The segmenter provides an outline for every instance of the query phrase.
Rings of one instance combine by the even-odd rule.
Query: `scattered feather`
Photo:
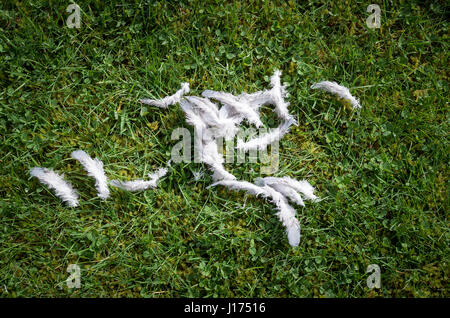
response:
[[[217,142],[214,140],[212,140],[203,145],[201,156],[202,161],[208,165],[210,169],[213,173],[212,177],[214,181],[223,180],[236,180],[236,177],[227,171],[223,166],[224,160],[223,156],[218,152],[217,146]]]
[[[174,94],[158,100],[150,99],[142,99],[138,100],[142,103],[154,106],[161,108],[167,108],[171,105],[173,105],[180,102],[181,98],[190,91],[189,87],[189,83],[182,83],[180,89]]]
[[[221,113],[218,108],[216,104],[212,103],[209,99],[192,96],[187,96],[186,99],[191,105],[191,111],[194,111],[198,117],[200,117],[206,126],[210,129],[212,134],[217,137],[225,137],[226,140],[230,140],[237,134],[238,128],[237,128],[234,120],[225,116],[223,112]]]
[[[243,93],[237,97],[240,101],[249,103],[255,110],[259,109],[263,105],[271,104],[275,106],[274,110],[279,118],[285,121],[289,121],[292,119],[294,124],[297,125],[297,121],[293,120],[293,116],[288,112],[288,107],[291,103],[284,101],[288,96],[285,85],[281,85],[281,71],[276,70],[270,79],[270,84],[272,88],[270,90],[260,91],[251,94]]]
[[[289,113],[288,109],[289,103],[284,100],[285,97],[287,97],[286,87],[281,85],[281,71],[276,70],[270,79],[271,84],[272,88],[270,91],[271,98],[273,103],[275,107],[275,111],[280,118],[286,121],[290,121],[292,117]]]
[[[258,184],[263,184],[272,187],[280,184],[289,187],[298,192],[302,193],[307,200],[317,201],[320,199],[314,195],[314,188],[307,180],[298,181],[292,178],[288,177],[280,177],[282,178],[274,177],[266,177],[258,179]]]
[[[98,194],[98,196],[104,200],[108,198],[110,194],[107,183],[107,178],[104,171],[103,166],[103,162],[96,158],[92,159],[87,153],[81,150],[78,150],[71,153],[71,157],[76,160],[80,162],[84,168],[88,172],[88,176],[94,177],[96,183],[95,183]]]
[[[168,169],[166,168],[161,168],[156,171],[156,172],[148,174],[148,177],[155,181],[155,182],[159,181],[159,179],[163,177],[168,173]]]
[[[214,183],[207,188],[219,185],[221,185],[236,191],[242,190],[256,196],[262,196],[270,199],[275,205],[278,211],[277,215],[282,223],[285,226],[290,246],[298,246],[300,239],[300,225],[295,215],[296,213],[295,209],[289,205],[286,199],[282,194],[270,187],[266,186],[258,186],[247,181],[227,180],[223,180]]]
[[[193,177],[194,177],[194,181],[198,181],[202,179],[204,175],[204,174],[203,170],[198,170],[200,171],[192,171]]]
[[[64,180],[64,175],[60,175],[56,173],[50,169],[38,167],[35,167],[30,170],[30,175],[39,179],[40,182],[47,185],[49,188],[54,190],[57,197],[59,197],[62,201],[67,203],[69,206],[74,207],[78,206],[78,194],[73,188],[71,184]]]
[[[214,91],[210,90],[206,90],[202,92],[202,96],[215,99],[222,103],[227,105],[232,108],[235,113],[241,115],[248,120],[249,123],[253,124],[257,127],[261,127],[263,124],[258,113],[247,103],[243,101],[241,101],[235,96],[229,93]]]
[[[280,193],[270,187],[264,187],[269,194],[273,202],[276,206],[278,211],[277,215],[282,223],[285,227],[288,238],[289,244],[292,246],[298,246],[300,241],[301,230],[300,229],[300,225],[296,216],[296,211],[292,206],[288,204],[287,199]]]
[[[125,181],[113,180],[109,183],[113,186],[132,192],[145,190],[149,188],[156,188],[159,180],[161,178],[167,174],[168,170],[167,168],[161,168],[154,173],[148,175],[151,180],[144,181],[140,179],[131,181]]]
[[[269,186],[278,192],[282,194],[291,201],[301,206],[305,206],[303,199],[301,197],[297,191],[290,187],[284,184],[280,183],[274,183],[276,184],[267,185]],[[259,178],[257,178],[254,183],[260,186],[264,186],[266,184],[263,182],[259,182],[262,180]]]
[[[245,93],[235,96],[229,93],[209,90],[202,91],[202,97],[194,96],[188,96],[181,98],[185,92],[180,92],[158,101],[150,100],[145,102],[164,108],[178,102],[185,114],[187,123],[193,127],[195,134],[194,143],[196,151],[196,155],[200,162],[205,163],[213,173],[212,177],[214,182],[211,186],[222,185],[232,190],[243,190],[253,195],[265,197],[275,204],[277,211],[277,215],[285,227],[289,242],[293,246],[297,246],[300,241],[300,225],[296,217],[296,210],[287,202],[289,200],[301,206],[305,206],[301,193],[305,199],[316,200],[314,189],[306,180],[298,181],[287,177],[281,178],[270,177],[257,179],[255,184],[245,181],[238,181],[236,177],[224,169],[224,157],[218,150],[217,139],[223,137],[228,141],[235,137],[243,120],[258,127],[263,125],[259,115],[259,108],[264,105],[273,105],[275,112],[282,122],[278,127],[261,136],[252,139],[246,142],[238,138],[237,148],[245,150],[265,149],[269,145],[280,140],[289,130],[290,126],[297,123],[288,110],[289,103],[284,100],[288,97],[286,85],[281,85],[281,71],[276,70],[270,79],[270,89],[249,94]],[[148,181],[138,180],[128,184],[135,189],[144,187]],[[199,180],[201,173],[193,172],[194,180]],[[126,183],[120,183],[113,180],[114,184],[124,187]],[[222,106],[212,103],[211,99],[218,101]]]
[[[289,130],[290,126],[294,123],[294,119],[290,117],[290,119],[283,123],[278,127],[265,134],[245,142],[241,139],[238,139],[237,144],[237,149],[240,149],[246,151],[257,149],[266,149],[268,145],[280,140]]]
[[[312,89],[320,89],[334,94],[345,100],[347,100],[352,104],[353,108],[362,108],[362,107],[357,99],[353,96],[351,94],[348,88],[340,85],[335,82],[326,81],[322,81],[311,86]]]

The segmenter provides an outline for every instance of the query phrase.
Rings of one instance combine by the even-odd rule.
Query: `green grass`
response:
[[[82,13],[80,30],[65,27],[67,1],[1,1],[0,10],[0,295],[4,297],[218,297],[449,297],[448,110],[448,8],[445,1],[377,1],[381,8],[381,28],[370,30],[365,24],[369,2],[340,1],[335,5],[323,0],[306,3],[243,1],[223,4],[219,1],[148,2],[130,1],[88,1],[79,1]],[[303,234],[298,248],[291,248],[273,207],[264,200],[219,188],[206,189],[212,178],[195,182],[191,174],[203,166],[195,163],[175,165],[157,189],[133,194],[114,189],[106,203],[97,198],[93,179],[87,177],[78,163],[70,158],[70,152],[79,148],[103,160],[109,178],[135,179],[165,165],[176,142],[169,138],[174,127],[188,127],[178,106],[166,111],[139,105],[137,98],[160,97],[174,92],[182,81],[189,81],[193,95],[205,89],[252,92],[268,87],[269,77],[277,67],[283,71],[282,80],[289,83],[291,110],[300,123],[280,143],[280,169],[275,175],[309,179],[323,200],[297,209]],[[45,166],[64,173],[79,191],[81,207],[68,208],[27,172],[34,166]],[[308,88],[319,80],[334,80],[349,87],[361,101],[362,111],[352,111],[331,95]],[[251,181],[260,175],[260,164],[226,165],[240,179]],[[69,263],[81,266],[81,289],[68,289],[65,282]],[[368,289],[366,269],[370,263],[381,267],[381,289]]]

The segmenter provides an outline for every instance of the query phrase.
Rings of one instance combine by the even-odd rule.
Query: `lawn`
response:
[[[7,1],[0,2],[0,297],[449,297],[449,229],[448,64],[448,3],[444,1],[310,1],[299,4],[293,1],[114,1],[76,1],[81,9],[80,29],[66,27],[68,1]],[[205,89],[223,90],[236,94],[266,89],[274,69],[282,70],[282,81],[288,83],[290,110],[300,123],[281,140],[279,169],[274,175],[309,180],[322,200],[296,209],[303,231],[299,247],[291,247],[273,206],[263,199],[217,187],[206,189],[212,181],[209,173],[196,182],[192,173],[206,168],[200,163],[173,164],[157,188],[133,194],[111,187],[111,197],[104,202],[96,196],[95,183],[69,154],[78,148],[102,160],[109,178],[128,180],[142,177],[166,164],[177,141],[171,140],[171,132],[180,126],[189,128],[178,105],[163,110],[136,102],[141,98],[159,98],[174,93],[183,81],[190,84],[192,94],[198,95]],[[33,166],[47,167],[64,174],[80,193],[80,207],[69,208],[28,172]],[[362,110],[354,110],[326,92],[309,89],[312,84],[329,79],[345,85],[361,102]],[[252,181],[262,175],[261,163],[227,164],[226,168],[241,180]],[[381,28],[370,29],[366,24],[368,4],[378,3],[381,10]],[[368,288],[366,268],[373,263],[381,268],[381,288]],[[67,288],[68,265],[77,264],[81,270],[81,288]],[[270,126],[275,125],[268,110],[263,120]]]

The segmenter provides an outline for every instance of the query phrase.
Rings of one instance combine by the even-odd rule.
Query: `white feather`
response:
[[[319,199],[314,193],[315,189],[314,188],[308,181],[304,180],[299,181],[291,179],[291,180],[295,181],[292,187],[304,195],[306,199],[314,201],[318,201]]]
[[[289,177],[280,177],[282,178],[274,177],[266,177],[258,179],[258,183],[266,185],[271,187],[275,186],[279,184],[289,187],[298,192],[302,193],[305,197],[305,199],[316,201],[320,198],[314,195],[314,189],[308,181],[304,180],[298,181]]]
[[[245,143],[242,139],[238,139],[236,148],[246,151],[257,149],[265,149],[269,145],[275,142],[280,140],[289,130],[290,126],[294,123],[294,119],[290,118],[289,120],[283,123],[278,127],[263,135],[252,139],[246,142]]]
[[[296,212],[294,208],[288,204],[287,200],[283,195],[272,188],[267,186],[263,186],[261,187],[246,181],[225,180],[214,183],[207,188],[218,185],[222,185],[232,190],[243,190],[255,196],[262,196],[270,199],[275,205],[278,211],[277,215],[282,223],[285,226],[290,246],[298,246],[300,239],[300,224],[295,216]]]
[[[140,179],[136,179],[138,180],[128,181],[112,180],[110,181],[110,185],[111,185],[118,188],[132,192],[145,190],[151,187],[155,189],[156,185],[155,182],[151,181],[147,181]]]
[[[250,94],[244,92],[237,96],[238,100],[242,102],[246,102],[251,105],[252,109],[258,110],[261,106],[269,104],[272,104],[272,98],[270,90],[266,90],[262,91],[258,91]]]
[[[259,91],[251,94],[243,93],[237,97],[242,102],[246,102],[250,104],[256,110],[263,105],[270,104],[275,106],[274,110],[280,119],[287,121],[293,119],[293,115],[289,114],[288,107],[290,103],[283,100],[288,96],[285,85],[281,85],[281,71],[276,70],[270,79],[271,86],[271,90]],[[293,124],[298,125],[294,119]]]
[[[322,81],[311,86],[312,89],[320,89],[334,94],[338,96],[343,99],[348,100],[352,104],[353,108],[362,108],[362,107],[357,99],[352,95],[351,94],[348,88],[340,85],[335,82],[326,81]]]
[[[289,242],[293,246],[298,246],[300,239],[300,228],[295,209],[288,204],[288,199],[304,207],[304,203],[299,191],[307,199],[318,199],[313,193],[315,189],[306,181],[299,181],[289,178],[263,178],[257,180],[258,185],[245,181],[237,181],[235,176],[224,169],[224,157],[218,150],[217,139],[223,137],[229,140],[235,137],[238,131],[238,127],[244,119],[258,127],[263,126],[259,114],[259,108],[263,105],[270,104],[274,106],[274,111],[282,121],[279,127],[272,129],[268,133],[247,142],[239,139],[237,148],[247,150],[262,149],[279,140],[289,131],[289,127],[296,122],[288,110],[289,103],[284,100],[288,96],[285,85],[281,85],[281,72],[276,70],[270,80],[271,89],[257,92],[250,94],[245,93],[235,96],[229,93],[207,90],[202,93],[203,98],[195,96],[188,96],[181,98],[185,92],[181,90],[175,94],[158,101],[150,100],[144,102],[165,108],[170,104],[178,102],[185,114],[187,123],[193,126],[196,135],[194,139],[195,146],[200,161],[206,164],[213,173],[214,182],[211,186],[222,185],[234,190],[243,190],[256,196],[262,196],[269,199],[276,205],[277,215],[285,227]],[[133,189],[145,187],[148,181],[136,180],[129,184]],[[221,109],[209,99],[218,100],[222,105]],[[199,174],[194,173],[194,179],[198,180]],[[119,184],[124,187],[124,182]]]
[[[251,183],[247,181],[229,180],[222,180],[214,183],[207,187],[208,188],[213,187],[219,185],[225,186],[231,190],[240,191],[242,190],[247,192],[255,196],[267,196],[267,193],[264,188],[261,187]]]
[[[198,171],[192,171],[193,176],[195,181],[198,181],[202,179],[204,175],[203,169],[202,171],[201,169]]]
[[[206,90],[202,92],[202,96],[215,99],[224,104],[232,108],[234,112],[240,114],[246,118],[250,124],[254,124],[257,128],[263,125],[259,115],[248,103],[240,101],[237,97],[229,93],[213,91],[211,90]]]
[[[156,172],[148,174],[148,177],[157,182],[159,179],[163,177],[168,173],[168,169],[166,168],[161,168],[156,171]]]
[[[186,99],[191,105],[191,110],[195,112],[197,116],[201,118],[204,123],[210,128],[213,135],[217,137],[225,137],[226,141],[232,139],[236,134],[238,130],[233,119],[224,116],[222,111],[221,114],[216,104],[212,103],[209,99],[192,96],[187,96]]]
[[[216,140],[212,140],[207,142],[203,144],[201,159],[204,163],[206,163],[213,172],[213,176],[212,177],[214,181],[223,180],[236,180],[236,177],[227,171],[223,166],[224,160],[223,156],[219,153],[217,148],[218,146]]]
[[[107,178],[104,171],[103,167],[103,163],[98,158],[93,159],[85,152],[81,150],[78,150],[71,153],[71,157],[76,160],[80,162],[85,170],[87,171],[89,176],[93,177],[95,179],[96,183],[95,183],[98,194],[98,196],[104,200],[108,198],[110,194],[107,183]]]
[[[191,103],[196,111],[196,114],[202,117],[202,118],[206,125],[213,126],[218,125],[219,121],[219,111],[216,105],[205,98],[201,98],[196,96],[186,96],[186,100]]]
[[[205,122],[201,116],[194,110],[192,103],[188,101],[184,99],[180,101],[180,105],[185,114],[186,118],[186,122],[192,126],[196,129],[200,131],[208,129],[207,128],[207,126]]]
[[[139,179],[138,180],[128,181],[113,180],[109,183],[113,186],[132,192],[145,190],[149,188],[156,188],[159,180],[161,178],[167,174],[168,170],[167,168],[161,168],[152,174],[148,174],[151,180],[147,180],[147,181]]]
[[[213,180],[232,179],[236,179],[236,177],[226,171],[223,165],[224,159],[222,155],[218,151],[218,145],[212,130],[209,129],[202,116],[197,113],[193,104],[194,100],[192,98],[191,101],[187,100],[183,100],[179,103],[185,113],[187,122],[193,126],[196,133],[194,139],[195,148],[200,161],[205,163],[213,172]]]
[[[214,171],[212,177],[213,181],[226,180],[236,180],[236,177],[225,169],[223,165],[224,164],[213,163],[209,165],[210,170]]]
[[[281,71],[276,70],[272,76],[270,80],[272,88],[270,91],[273,103],[275,107],[275,111],[280,118],[287,121],[293,117],[289,114],[288,107],[290,102],[285,102],[284,97],[287,97],[286,87],[281,85]]]
[[[39,179],[40,182],[47,185],[49,188],[54,190],[56,195],[63,201],[67,203],[69,206],[74,207],[78,206],[78,194],[73,188],[71,184],[64,180],[64,175],[60,175],[49,169],[39,167],[35,167],[30,170],[30,175]]]
[[[190,92],[189,85],[189,83],[182,83],[180,89],[174,94],[158,100],[150,99],[140,99],[139,101],[144,104],[152,105],[161,108],[168,108],[168,106],[173,105],[180,102],[182,96]]]
[[[288,238],[289,244],[292,246],[298,246],[300,241],[300,224],[295,216],[296,212],[294,208],[288,204],[287,200],[283,195],[272,188],[266,186],[264,187],[269,194],[273,202],[276,206],[278,211],[277,214],[280,220],[285,227]]]
[[[305,206],[303,199],[301,197],[297,191],[290,187],[284,184],[280,183],[274,183],[270,185],[267,185],[271,187],[282,194],[291,201],[301,206]],[[256,180],[255,178],[255,184],[262,186],[266,185],[262,179],[261,178],[257,178]]]

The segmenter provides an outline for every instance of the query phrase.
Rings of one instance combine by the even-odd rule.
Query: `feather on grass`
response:
[[[347,100],[352,104],[353,108],[362,108],[362,107],[359,102],[359,100],[354,97],[350,92],[348,88],[338,84],[336,82],[326,81],[322,81],[311,86],[312,89],[320,89],[331,93],[336,95],[345,100]]]
[[[275,142],[280,140],[289,130],[290,126],[294,123],[294,119],[290,117],[290,119],[281,124],[280,126],[261,136],[257,137],[245,142],[241,139],[238,139],[237,144],[237,149],[241,149],[245,151],[256,149],[265,149],[269,145]]]
[[[235,113],[240,114],[245,118],[246,118],[249,123],[253,124],[257,127],[261,127],[263,124],[258,113],[247,103],[245,101],[241,101],[235,96],[229,93],[209,90],[202,91],[202,96],[209,98],[215,99],[222,103],[227,105],[232,108]]]
[[[318,201],[319,199],[314,193],[315,189],[308,181],[304,180],[298,181],[292,178],[288,177],[266,177],[264,178],[258,178],[257,183],[261,185],[266,185],[271,187],[275,187],[278,185],[283,185],[289,187],[294,190],[303,194],[306,200]]]
[[[173,105],[180,102],[181,98],[190,91],[189,87],[189,83],[181,83],[181,88],[172,95],[166,97],[162,99],[157,100],[151,99],[140,99],[139,101],[144,104],[155,106],[161,108],[167,108],[171,105]]]
[[[88,172],[88,176],[90,176],[94,178],[96,182],[95,184],[98,193],[98,197],[104,200],[108,198],[110,194],[107,183],[107,178],[104,171],[103,166],[103,162],[96,158],[92,159],[87,153],[81,150],[78,150],[71,153],[71,157],[81,163],[84,169]]]
[[[74,207],[78,206],[78,194],[73,188],[71,184],[64,180],[64,175],[60,175],[56,173],[50,169],[38,167],[35,167],[30,170],[30,175],[39,179],[40,182],[47,185],[50,189],[54,190],[56,196],[60,198],[64,202],[66,202],[69,206]]]
[[[281,71],[276,70],[270,79],[270,84],[272,88],[269,90],[259,91],[251,94],[243,93],[238,96],[238,98],[240,101],[249,103],[255,110],[259,109],[263,105],[268,105],[266,104],[274,105],[274,110],[278,117],[286,122],[294,118],[289,112],[288,107],[291,103],[284,101],[288,96],[285,85],[281,85]],[[294,124],[297,125],[297,123],[294,119]]]
[[[161,168],[152,174],[148,174],[151,180],[147,180],[147,181],[139,179],[138,180],[128,181],[113,180],[109,183],[115,187],[132,192],[145,190],[149,188],[156,188],[159,180],[161,178],[167,174],[168,170],[167,168]]]
[[[270,187],[266,186],[258,186],[247,181],[227,180],[223,180],[214,183],[207,188],[212,187],[217,185],[221,185],[236,191],[242,190],[256,196],[262,196],[271,200],[275,205],[278,211],[277,215],[282,223],[285,226],[290,246],[298,246],[300,239],[300,225],[295,215],[296,213],[295,209],[289,205],[286,199],[282,194]]]

